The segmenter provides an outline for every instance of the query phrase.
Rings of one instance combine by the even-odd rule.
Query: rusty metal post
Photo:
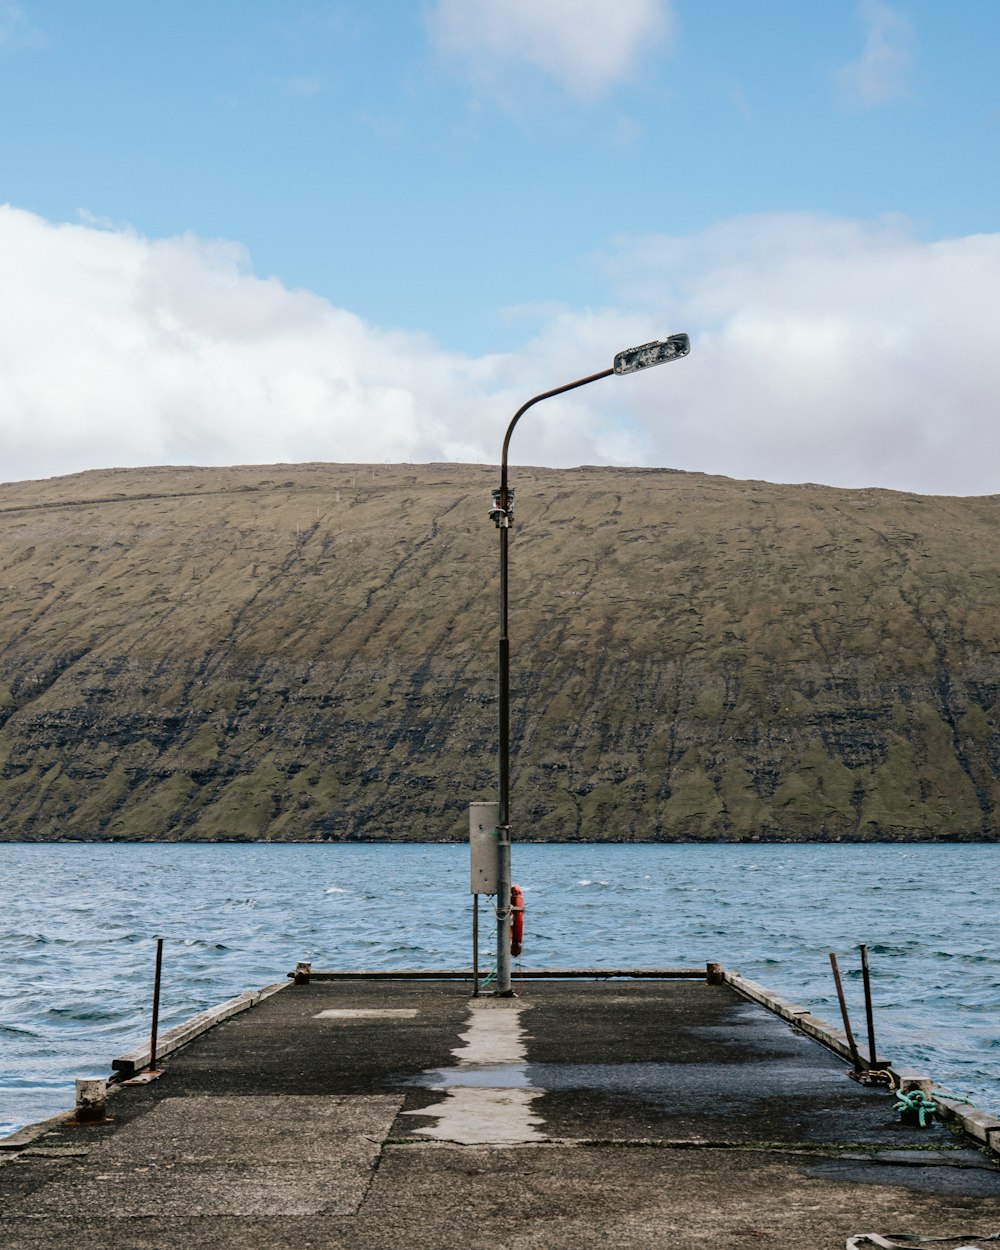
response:
[[[158,1020],[161,978],[163,939],[157,938],[154,979],[151,1027],[150,1054],[149,1067],[151,1071],[156,1069]]]
[[[863,1064],[854,1038],[849,1019],[847,1007],[840,976],[835,952],[830,952],[829,956],[832,968],[846,1036],[856,1072],[863,1069]]]
[[[869,1053],[869,1065],[871,1069],[877,1068],[878,1064],[874,1030],[873,1009],[867,947],[864,943],[860,945],[863,984],[865,1003]]]

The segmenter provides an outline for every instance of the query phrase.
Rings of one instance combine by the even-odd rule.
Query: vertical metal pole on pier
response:
[[[154,978],[149,1067],[152,1072],[156,1067],[158,1019],[162,961],[163,939],[157,937]]]
[[[610,368],[535,396],[520,407],[508,425],[502,446],[499,490],[495,491],[490,515],[500,533],[500,629],[498,663],[498,815],[496,831],[497,870],[496,915],[496,997],[514,997],[511,979],[511,833],[510,788],[510,653],[508,629],[508,554],[509,530],[512,523],[514,493],[508,482],[508,452],[512,433],[522,415],[538,402],[580,387],[615,373],[617,368]],[[650,357],[649,363],[659,363]]]
[[[473,900],[472,956],[473,968],[473,997],[480,996],[478,955],[479,914],[479,893],[473,893]]]
[[[874,1070],[878,1067],[877,1055],[874,1031],[873,1010],[867,948],[866,944],[860,944],[863,983],[865,1002],[868,1039],[870,1068]]]
[[[510,789],[510,757],[509,724],[510,682],[508,621],[508,569],[509,499],[505,463],[500,495],[500,507],[504,514],[500,528],[500,616],[498,704],[498,790],[496,928],[496,995],[511,996],[510,908],[511,860],[509,793]]]
[[[856,1071],[861,1071],[863,1066],[856,1042],[854,1038],[849,1019],[847,1007],[838,967],[836,956],[834,952],[830,952],[829,956],[833,973],[843,1021],[845,1034]]]

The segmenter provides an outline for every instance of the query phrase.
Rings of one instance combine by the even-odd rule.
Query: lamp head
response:
[[[687,334],[677,333],[662,341],[655,341],[622,351],[615,356],[613,366],[615,374],[621,375],[634,372],[686,356],[690,351],[690,341]]]

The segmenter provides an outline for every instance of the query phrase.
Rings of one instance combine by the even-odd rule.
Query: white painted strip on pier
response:
[[[469,1027],[460,1036],[462,1044],[454,1049],[455,1065],[426,1075],[440,1079],[428,1081],[429,1088],[445,1091],[443,1100],[430,1106],[402,1113],[438,1119],[435,1126],[414,1130],[418,1135],[469,1145],[530,1143],[548,1140],[541,1130],[542,1118],[532,1112],[533,1103],[546,1091],[531,1087],[527,1074],[527,1056],[521,1017],[527,1005],[507,999],[486,1000],[470,1004]]]
[[[526,1005],[508,1000],[485,1000],[480,1003],[471,1003],[469,1028],[459,1036],[463,1043],[452,1052],[459,1066],[477,1066],[503,1064],[525,1064],[526,1058],[521,1017]]]
[[[510,1145],[546,1141],[545,1134],[539,1131],[541,1119],[531,1113],[532,1102],[544,1091],[536,1090],[457,1087],[449,1090],[444,1101],[416,1112],[412,1111],[402,1113],[438,1117],[437,1126],[415,1130],[416,1134],[463,1145]]]

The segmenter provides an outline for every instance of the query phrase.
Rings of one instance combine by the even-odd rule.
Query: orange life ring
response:
[[[521,955],[523,936],[523,920],[524,906],[522,890],[516,885],[512,885],[510,905],[511,909],[511,929],[510,933],[511,955],[516,956]]]

